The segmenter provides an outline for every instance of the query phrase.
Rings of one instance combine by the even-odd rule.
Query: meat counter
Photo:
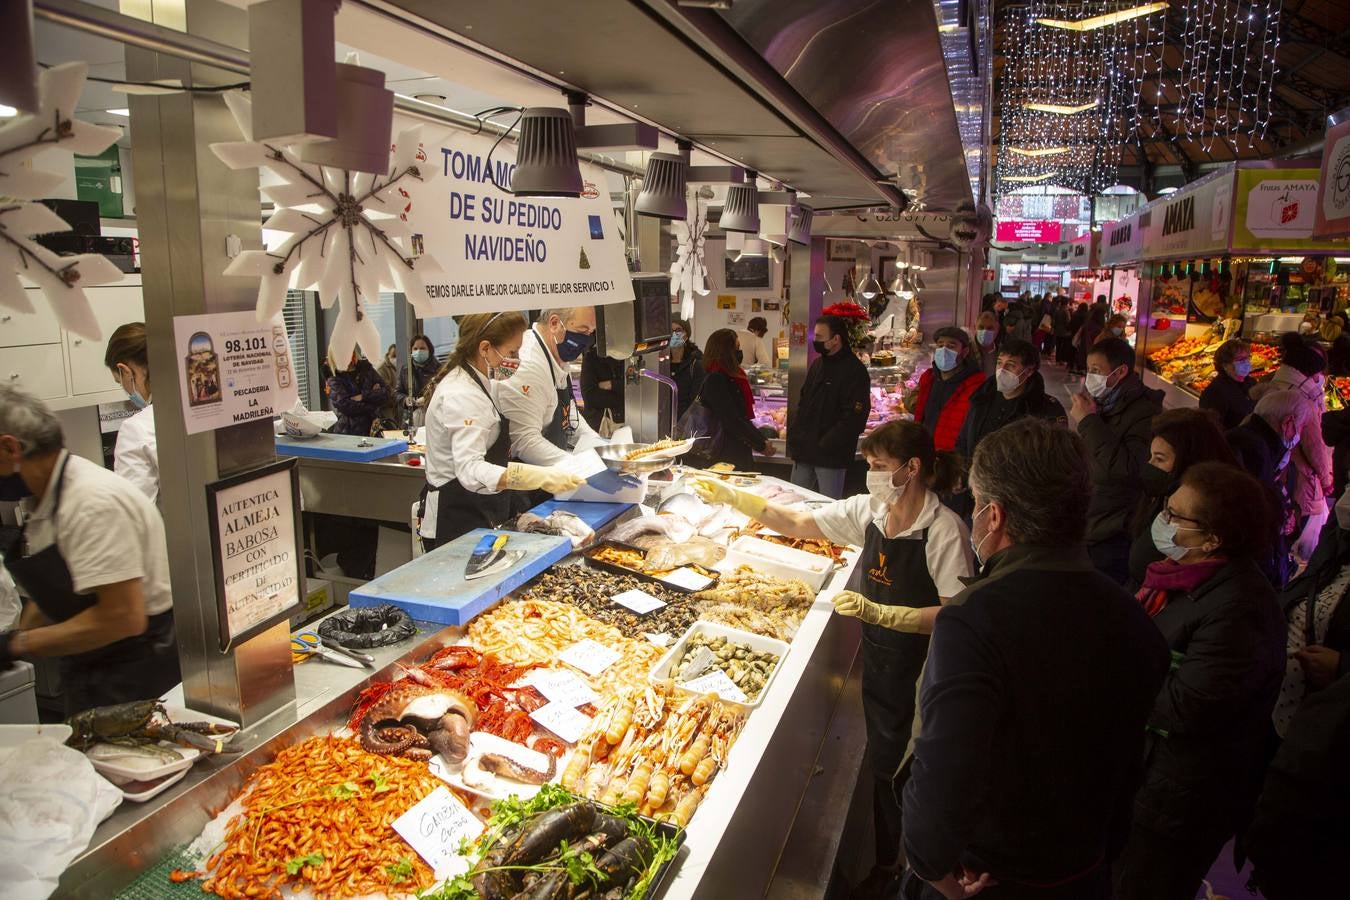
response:
[[[827,876],[848,805],[820,799],[818,782],[827,781],[851,792],[862,762],[855,734],[847,752],[838,739],[839,718],[858,706],[844,702],[856,690],[856,674],[850,679],[861,634],[857,622],[834,615],[828,599],[844,588],[857,562],[857,550],[850,550],[819,592],[799,626],[771,684],[766,689],[688,827],[685,845],[660,896],[673,898],[725,896],[729,884],[746,896],[763,894],[781,866],[808,880]],[[440,648],[460,641],[466,630],[420,623],[416,637],[398,646],[375,651],[375,670],[354,670],[314,661],[296,667],[297,701],[244,734],[245,751],[237,757],[210,757],[190,770],[184,781],[144,805],[125,803],[99,827],[87,850],[63,873],[59,895],[106,898],[132,886],[153,892],[170,867],[165,862],[199,835],[213,814],[230,803],[251,773],[274,758],[279,751],[309,737],[330,733],[345,723],[360,692],[371,684],[400,677],[401,667],[420,662]],[[784,853],[790,837],[793,846],[811,847],[818,859],[808,861],[799,853]],[[801,824],[810,836],[794,831],[800,809],[810,809]],[[763,482],[785,489],[788,485],[767,477]],[[846,725],[848,731],[861,733],[861,722]],[[802,876],[806,865],[815,865],[818,870]],[[576,564],[575,556],[556,565]]]

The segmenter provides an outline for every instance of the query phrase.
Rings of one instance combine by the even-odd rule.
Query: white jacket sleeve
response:
[[[541,380],[529,377],[534,373],[522,365],[521,370],[504,383],[498,394],[497,401],[503,415],[509,420],[514,455],[522,461],[536,465],[555,465],[569,456],[566,452],[552,444],[542,433],[543,427],[550,423],[556,406],[556,390],[548,377]]]
[[[119,431],[114,450],[114,472],[129,481],[153,502],[158,503],[159,487],[159,476],[156,438],[153,415],[150,406],[125,421]]]

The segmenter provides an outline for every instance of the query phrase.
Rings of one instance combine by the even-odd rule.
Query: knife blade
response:
[[[465,577],[471,579],[477,577],[496,562],[503,552],[503,548],[507,542],[509,536],[505,533],[490,533],[483,536],[473,550],[466,564],[465,571]]]

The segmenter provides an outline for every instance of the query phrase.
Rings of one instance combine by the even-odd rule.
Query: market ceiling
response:
[[[1250,129],[1222,131],[1214,142],[1189,139],[1178,125],[1179,112],[1176,85],[1186,26],[1184,3],[1173,0],[1165,12],[1165,32],[1161,79],[1155,73],[1144,82],[1142,93],[1150,105],[1161,85],[1161,125],[1156,125],[1146,115],[1133,141],[1123,144],[1120,166],[1179,165],[1187,169],[1199,163],[1231,161],[1237,159],[1270,159],[1323,133],[1327,116],[1350,105],[1350,4],[1342,0],[1284,0],[1279,22],[1279,40],[1268,130],[1263,138],[1248,140]],[[999,114],[1003,87],[1007,17],[1026,15],[1026,3],[1000,4],[995,37],[995,99],[993,103],[994,155],[999,154]],[[1258,66],[1248,66],[1248,91],[1255,90]],[[1239,7],[1235,0],[1213,0],[1219,6]]]
[[[666,0],[573,0],[560,3],[496,0],[491,5],[460,0],[355,0],[355,6],[384,11],[413,27],[425,29],[583,91],[808,194],[816,208],[899,205],[917,200],[926,208],[952,210],[971,203],[971,188],[946,75],[933,0],[881,3],[874,0],[738,0],[729,13],[719,13]],[[865,60],[858,57],[860,37],[869,49]]]

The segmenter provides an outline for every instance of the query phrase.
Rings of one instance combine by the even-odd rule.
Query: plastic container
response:
[[[743,565],[748,566],[754,570],[787,579],[799,579],[818,592],[829,579],[835,568],[834,561],[827,557],[763,540],[750,534],[739,538],[731,544],[725,557],[718,563],[717,568],[724,572],[730,572]]]
[[[649,679],[653,684],[671,679],[677,661],[682,659],[691,638],[700,633],[710,638],[723,637],[730,641],[744,645],[757,652],[769,652],[778,656],[778,662],[771,670],[763,688],[754,700],[742,702],[721,698],[722,702],[749,710],[757,708],[771,689],[790,647],[786,642],[712,622],[700,620],[691,625],[676,643],[666,653],[650,672]],[[677,680],[676,689],[688,690]]]
[[[186,777],[189,766],[153,779],[127,780],[105,773],[105,777],[120,789],[125,799],[134,802],[142,803],[154,798]]]
[[[176,761],[162,761],[150,756],[124,755],[114,759],[100,759],[98,755],[104,747],[112,751],[121,751],[125,749],[114,745],[100,743],[93,746],[85,753],[97,771],[120,784],[128,781],[149,782],[189,768],[201,754],[201,750],[172,745],[165,742],[160,742],[155,746],[180,756]]]

